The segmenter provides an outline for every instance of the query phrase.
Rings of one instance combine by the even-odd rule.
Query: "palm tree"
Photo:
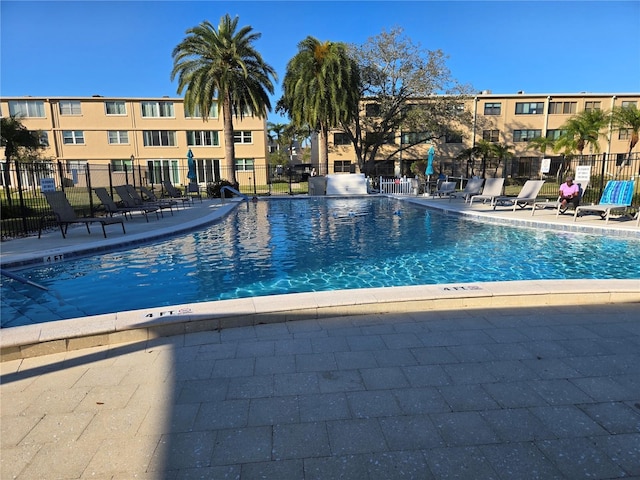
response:
[[[171,80],[178,76],[178,94],[186,90],[184,99],[185,109],[192,114],[199,108],[204,122],[207,120],[212,106],[216,103],[219,110],[222,110],[225,145],[225,160],[231,183],[236,184],[233,116],[242,118],[249,111],[260,118],[264,118],[271,107],[268,94],[273,94],[274,88],[271,78],[278,80],[274,69],[266,63],[252,45],[261,35],[248,26],[238,29],[238,16],[233,21],[228,14],[222,17],[217,30],[210,22],[206,21],[197,26],[187,30],[187,37],[175,47],[172,53],[174,64],[171,74]]]
[[[606,113],[601,110],[585,110],[569,119],[561,128],[564,133],[556,140],[554,150],[556,151],[565,150],[573,151],[576,150],[582,155],[585,147],[588,145],[592,147],[593,151],[597,153],[600,151],[599,144],[599,140],[603,129],[608,125],[608,117]]]
[[[271,141],[275,140],[277,150],[280,150],[281,137],[282,137],[288,124],[281,123],[277,123],[267,122],[267,128],[269,133],[274,135],[270,135]]]
[[[629,131],[630,135],[628,158],[630,161],[632,150],[638,142],[640,133],[640,112],[634,104],[630,106],[618,107],[614,107],[611,115],[613,127],[620,131],[625,130]]]
[[[514,153],[511,151],[513,147],[506,144],[492,143],[490,148],[491,150],[491,154],[497,158],[497,162],[494,174],[496,176],[501,163],[504,161],[503,173],[503,177],[506,177],[507,169],[506,160],[510,159],[514,157]]]
[[[357,114],[359,98],[359,72],[356,62],[348,56],[346,44],[327,41],[323,43],[311,36],[309,36],[298,44],[299,52],[289,61],[283,84],[283,95],[278,104],[278,110],[288,113],[294,126],[299,127],[310,126],[319,133],[320,157],[324,171],[319,173],[328,173],[328,131],[343,122],[350,122]]]
[[[25,150],[28,152],[33,152],[42,147],[40,139],[40,132],[28,130],[13,114],[12,116],[0,118],[0,138],[1,144],[5,149],[5,156],[6,160],[4,166],[4,184],[6,189],[10,188],[11,183],[10,166],[12,158],[18,162],[21,150]],[[11,205],[11,195],[7,193],[7,200]]]

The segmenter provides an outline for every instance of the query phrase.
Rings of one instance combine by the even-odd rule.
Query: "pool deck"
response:
[[[191,478],[345,479],[518,478],[640,478],[640,280],[574,280],[477,283],[310,293],[206,303],[119,313],[2,330],[0,478],[186,479]],[[116,226],[108,227],[106,241],[97,225],[89,236],[83,227],[71,227],[65,241],[58,231],[2,243],[2,268],[67,258],[162,237],[217,221],[232,205],[207,199],[160,219],[126,221],[126,235]],[[406,200],[487,221],[533,227],[640,238],[636,221],[613,219],[607,225],[597,217],[556,216],[552,210],[513,212],[454,200],[414,197]]]

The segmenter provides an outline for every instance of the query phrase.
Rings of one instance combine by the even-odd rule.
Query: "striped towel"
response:
[[[634,191],[634,181],[617,181],[611,180],[606,185],[599,203],[601,205],[610,205],[614,204],[619,205],[631,205]]]

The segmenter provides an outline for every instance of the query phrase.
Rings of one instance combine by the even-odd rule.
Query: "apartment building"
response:
[[[67,172],[82,172],[87,164],[102,166],[110,165],[113,172],[137,169],[152,184],[167,179],[178,185],[187,183],[187,156],[190,149],[194,157],[198,183],[206,183],[228,178],[225,171],[223,122],[215,105],[205,122],[199,111],[190,117],[185,111],[183,98],[115,98],[96,95],[92,97],[0,97],[0,116],[16,115],[28,130],[41,131],[43,148],[41,157],[62,163]],[[266,120],[246,112],[242,119],[234,117],[234,136],[237,178],[242,183],[247,183],[249,177],[257,175],[265,176],[268,150]],[[253,179],[266,184],[266,178]]]
[[[538,137],[558,138],[563,124],[574,115],[584,110],[595,109],[609,111],[614,107],[633,105],[640,108],[640,93],[626,94],[597,94],[593,93],[561,94],[528,94],[521,92],[514,94],[493,94],[489,91],[484,91],[466,100],[462,107],[472,114],[472,126],[455,125],[460,134],[454,134],[435,140],[436,161],[445,166],[448,172],[456,174],[456,158],[463,150],[473,147],[481,140],[509,145],[514,156],[507,167],[507,176],[529,176],[538,172],[543,155],[528,144],[529,140]],[[376,173],[384,175],[408,174],[411,162],[426,159],[431,142],[416,145],[394,154],[391,159],[387,159],[388,155],[404,145],[410,145],[418,132],[398,131],[380,151],[375,160],[380,162]],[[329,173],[355,171],[357,162],[353,148],[345,134],[335,130],[329,136]],[[629,147],[630,131],[617,131],[610,124],[599,140],[599,152],[618,159],[626,157]],[[557,163],[560,155],[548,150],[544,156]],[[366,109],[364,115],[375,114],[376,108]],[[587,155],[598,153],[587,147],[583,153]]]

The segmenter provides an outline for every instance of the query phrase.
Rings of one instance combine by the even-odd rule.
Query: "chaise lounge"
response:
[[[527,180],[523,186],[517,197],[500,196],[495,198],[493,207],[495,211],[497,206],[512,206],[514,212],[517,207],[524,208],[528,205],[534,205],[536,201],[543,184],[545,183],[544,180]]]
[[[117,224],[121,224],[123,233],[126,233],[123,220],[122,218],[104,217],[78,217],[63,191],[56,191],[54,192],[42,192],[48,202],[60,228],[63,238],[66,238],[67,229],[70,224],[79,223],[85,223],[89,235],[90,233],[89,223],[101,223],[104,238],[107,238],[105,225]],[[45,216],[40,219],[38,238],[41,238],[42,229]]]
[[[576,207],[574,215],[574,223],[580,215],[581,216],[587,213],[593,213],[598,214],[608,223],[612,211],[622,211],[626,214],[628,209],[631,205],[633,197],[635,184],[634,181],[622,181],[610,180],[606,185],[598,204],[594,205],[583,205]]]

